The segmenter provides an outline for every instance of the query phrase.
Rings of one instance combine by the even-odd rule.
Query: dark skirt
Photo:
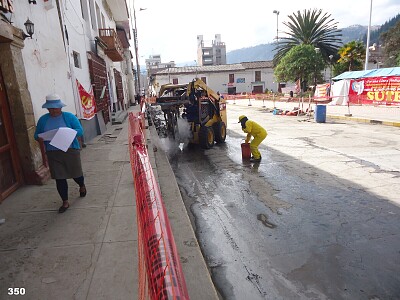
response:
[[[46,152],[48,160],[51,176],[54,179],[63,179],[76,178],[84,175],[83,174],[80,156],[80,150],[76,149],[69,148],[67,152],[64,152],[60,150],[50,151]]]

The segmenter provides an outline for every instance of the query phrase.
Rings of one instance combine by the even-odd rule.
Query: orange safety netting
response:
[[[134,179],[137,210],[138,238],[139,282],[139,299],[189,299],[185,281],[174,239],[159,187],[155,179],[145,143],[144,134],[144,114],[140,113],[134,114],[129,112],[129,145],[131,166]]]

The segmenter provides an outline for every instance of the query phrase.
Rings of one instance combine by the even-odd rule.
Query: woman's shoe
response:
[[[79,190],[80,194],[80,197],[85,197],[87,193],[87,191],[85,185],[83,186],[81,186]]]
[[[64,213],[69,207],[69,203],[68,206],[65,207],[64,205],[61,206],[58,211],[60,213]]]

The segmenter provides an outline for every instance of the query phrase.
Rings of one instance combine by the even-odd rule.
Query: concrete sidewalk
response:
[[[128,142],[128,120],[122,124],[109,126],[105,134],[96,138],[87,144],[81,153],[86,185],[88,192],[86,198],[79,198],[78,186],[69,179],[70,208],[62,215],[57,212],[61,202],[53,180],[42,186],[24,186],[7,198],[0,206],[0,218],[5,218],[5,223],[0,226],[0,299],[14,299],[16,296],[8,296],[8,288],[24,288],[26,299],[138,299],[138,270],[136,207],[133,180],[129,161]],[[155,173],[162,177],[163,186],[161,188],[175,238],[191,299],[217,299],[217,295],[198,245],[175,180],[167,159],[159,149],[157,162],[153,153],[152,140],[159,137],[151,129],[147,134],[149,145],[149,154]],[[129,109],[137,112],[140,106],[134,106]]]
[[[366,123],[379,124],[400,127],[400,106],[383,106],[351,105],[349,109],[347,106],[342,106],[326,105],[326,114],[327,118],[345,120]],[[242,106],[252,106],[262,108],[264,106],[271,109],[275,107],[284,110],[293,110],[294,107],[301,107],[302,104],[297,102],[274,101],[264,101],[251,99],[250,101],[246,99],[240,100],[228,100],[228,104],[232,104]],[[309,105],[305,98],[303,105],[304,112],[308,107]],[[311,108],[315,110],[315,104],[311,104]],[[298,117],[304,117],[303,115]]]

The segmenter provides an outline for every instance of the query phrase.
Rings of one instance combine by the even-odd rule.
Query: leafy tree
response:
[[[289,22],[283,22],[283,24],[289,28],[289,31],[283,32],[289,37],[285,37],[279,40],[275,49],[277,51],[274,57],[274,63],[276,66],[291,48],[297,45],[304,44],[311,45],[320,49],[322,56],[326,62],[329,62],[329,55],[336,55],[341,43],[341,31],[337,27],[337,23],[332,19],[330,14],[323,13],[321,9],[308,10],[304,10],[302,14],[299,10],[298,12],[288,16],[290,20]]]
[[[363,70],[363,64],[365,57],[365,47],[363,43],[359,41],[353,41],[346,44],[339,49],[338,53],[340,57],[337,63],[334,68],[335,75],[337,71],[342,71],[347,70],[345,71]]]
[[[274,74],[278,81],[283,82],[291,81],[295,83],[298,79],[302,84],[302,91],[306,85],[307,87],[307,82],[317,83],[322,80],[322,76],[321,72],[325,67],[325,63],[321,54],[315,50],[314,46],[303,44],[302,45],[298,45],[289,50],[274,69]]]
[[[400,19],[391,29],[381,35],[382,41],[383,39],[384,51],[385,55],[387,58],[385,61],[385,66],[400,66]]]

